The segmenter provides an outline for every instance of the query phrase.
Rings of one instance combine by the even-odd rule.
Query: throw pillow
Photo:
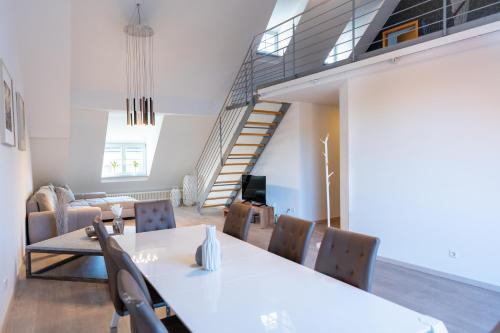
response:
[[[41,211],[55,211],[55,210],[57,203],[57,199],[55,193],[48,187],[50,186],[42,186],[35,194],[35,198]]]
[[[69,199],[70,197],[70,202],[76,200],[74,193],[69,186],[70,185],[65,185],[64,188],[68,191]]]
[[[64,204],[68,204],[73,201],[75,201],[75,195],[71,191],[64,187],[56,187],[57,200],[58,202],[60,201],[64,203]]]

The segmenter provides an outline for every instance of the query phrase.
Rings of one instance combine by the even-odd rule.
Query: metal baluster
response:
[[[443,35],[447,35],[447,0],[442,0],[442,7],[443,25]]]
[[[283,68],[283,79],[287,78],[286,77],[286,68],[285,55],[286,53],[284,52],[282,56]]]
[[[292,52],[293,58],[292,69],[292,73],[294,77],[296,73],[296,68],[295,59],[296,55],[295,50],[295,27],[296,29],[295,22],[295,18],[293,18],[292,23]]]
[[[249,99],[248,98],[248,67],[246,63],[245,66],[245,100],[247,103]]]
[[[251,98],[253,98],[254,77],[254,72],[253,55],[253,45],[251,45],[250,54],[250,72],[251,76],[250,78],[250,82]]]
[[[352,50],[351,54],[352,58],[352,62],[354,62],[356,60],[355,51],[355,0],[352,0],[352,22],[351,26],[352,34]]]
[[[222,144],[222,112],[221,115],[219,117],[219,141],[220,157],[220,161],[222,167],[223,165],[223,161]]]

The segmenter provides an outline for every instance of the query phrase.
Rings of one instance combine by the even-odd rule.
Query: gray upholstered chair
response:
[[[119,249],[124,255],[129,256],[122,251],[120,247],[112,237],[110,237],[102,221],[98,218],[93,223],[94,228],[96,231],[101,248],[102,249],[108,277],[108,285],[111,299],[113,303],[115,310],[113,314],[110,326],[112,328],[116,328],[118,324],[119,318],[128,314],[125,306],[118,295],[117,284],[117,276],[118,272],[121,268],[113,258],[111,253],[109,243],[113,243],[114,248],[111,250],[115,250]],[[152,295],[152,302],[155,308],[165,306],[165,303],[157,293],[156,290],[146,283],[146,288],[148,295]],[[139,279],[144,280],[140,272],[137,271],[135,275]],[[126,263],[133,265],[132,269],[136,268],[131,260]]]
[[[114,264],[118,270],[123,269],[127,271],[131,274],[142,289],[150,305],[156,308],[166,306],[165,302],[163,300],[157,292],[150,284],[146,282],[142,274],[137,267],[130,256],[125,252],[123,250],[113,237],[109,237],[107,241],[107,247],[109,255]],[[169,312],[168,306],[166,311]]]
[[[253,210],[251,206],[240,203],[233,203],[230,207],[226,218],[224,223],[223,232],[227,234],[242,240],[247,241],[250,224],[253,218]]]
[[[176,227],[174,212],[170,200],[161,200],[157,201],[153,201],[139,202],[135,203],[135,210],[136,232],[138,233],[158,230],[174,228]]]
[[[281,214],[274,228],[269,245],[268,251],[295,262],[302,264],[304,263],[312,234],[316,223]]]
[[[134,277],[127,270],[120,270],[118,274],[118,279],[117,283],[118,287],[118,292],[122,301],[127,308],[131,319],[131,329],[132,333],[144,333],[189,332],[189,331],[176,316],[171,316],[161,320],[156,316],[154,310],[148,303],[147,295],[144,294],[143,290],[139,285]]]
[[[319,250],[315,266],[315,270],[322,273],[366,291],[371,291],[373,273],[377,254],[378,247],[380,242],[378,238],[334,228],[327,228]]]
[[[123,303],[120,299],[118,294],[116,282],[117,280],[118,267],[116,266],[114,262],[111,258],[108,249],[107,242],[110,237],[102,221],[98,217],[93,223],[94,228],[97,234],[98,240],[100,244],[102,250],[108,277],[108,285],[109,289],[110,297],[113,303],[115,310],[113,314],[110,326],[113,328],[117,327],[119,318],[128,314]]]

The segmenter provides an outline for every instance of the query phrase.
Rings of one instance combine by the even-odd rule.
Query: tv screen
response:
[[[262,204],[266,204],[266,176],[242,175],[242,199],[248,201],[260,203]]]

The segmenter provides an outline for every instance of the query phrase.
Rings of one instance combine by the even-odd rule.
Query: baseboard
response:
[[[500,286],[495,285],[480,281],[475,280],[444,272],[420,266],[388,258],[378,256],[377,260],[410,269],[420,272],[440,277],[470,285],[481,288],[500,293]]]

